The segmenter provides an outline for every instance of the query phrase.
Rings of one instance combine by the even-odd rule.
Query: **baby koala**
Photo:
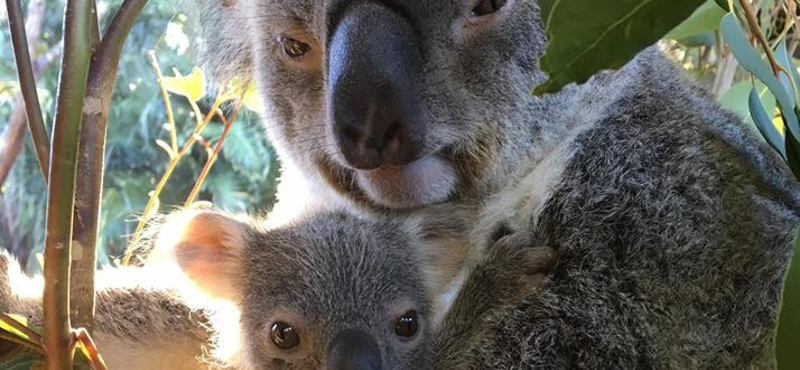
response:
[[[426,291],[419,243],[418,226],[402,220],[382,222],[364,220],[344,213],[317,214],[282,227],[266,231],[257,220],[236,217],[207,209],[190,211],[167,227],[178,232],[162,241],[159,249],[169,251],[186,277],[207,297],[231,304],[238,312],[238,320],[233,320],[238,332],[237,349],[226,359],[226,365],[239,369],[345,369],[350,370],[458,368],[457,353],[467,347],[473,334],[479,332],[480,318],[495,306],[508,303],[508,297],[530,296],[552,264],[555,255],[550,248],[529,248],[530,241],[518,235],[507,237],[508,242],[496,243],[487,260],[479,264],[464,284],[449,313],[438,327],[434,327],[431,299]],[[217,345],[222,346],[234,339],[223,321],[231,318],[231,311],[223,311],[210,317],[212,326],[217,332]]]

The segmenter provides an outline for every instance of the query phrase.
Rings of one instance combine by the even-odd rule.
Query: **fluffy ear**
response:
[[[238,300],[240,286],[241,260],[246,241],[247,225],[227,215],[209,210],[189,210],[170,216],[170,220],[165,224],[159,240],[160,247],[171,250],[178,265],[184,274],[205,294],[213,298],[234,301]]]

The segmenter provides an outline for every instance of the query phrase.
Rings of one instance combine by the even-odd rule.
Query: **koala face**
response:
[[[429,359],[430,310],[417,261],[408,244],[410,238],[391,226],[363,221],[342,214],[320,215],[282,228],[266,231],[216,212],[202,212],[190,217],[175,248],[178,263],[189,278],[208,294],[231,302],[240,309],[241,348],[237,368],[252,369],[423,369]]]
[[[490,175],[490,166],[497,162],[504,139],[496,134],[512,123],[532,120],[537,102],[529,91],[542,77],[536,65],[545,43],[536,0],[396,0],[374,1],[346,0],[230,0],[221,14],[241,38],[247,33],[250,39],[224,49],[228,66],[244,64],[254,72],[265,102],[267,132],[283,158],[299,166],[308,176],[318,178],[346,198],[371,209],[412,208],[446,201],[473,193]],[[230,55],[249,55],[249,61],[230,63]]]
[[[422,361],[429,331],[427,321],[428,309],[415,261],[404,256],[402,239],[391,230],[377,230],[364,223],[343,216],[324,221],[316,220],[307,224],[256,234],[246,253],[250,258],[243,260],[244,290],[242,297],[242,321],[246,338],[257,338],[248,342],[248,355],[253,363],[268,364],[270,369],[383,369],[420,368],[412,365]]]

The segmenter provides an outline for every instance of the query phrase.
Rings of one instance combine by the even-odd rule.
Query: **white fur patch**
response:
[[[449,163],[435,155],[429,155],[417,161],[402,167],[381,168],[373,171],[357,171],[357,183],[374,202],[393,208],[407,208],[437,203],[447,199],[456,187],[457,175],[455,170]]]

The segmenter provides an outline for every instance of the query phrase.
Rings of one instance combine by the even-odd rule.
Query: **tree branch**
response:
[[[14,99],[14,109],[8,123],[8,127],[2,141],[6,143],[0,150],[0,185],[4,184],[14,165],[23,146],[23,138],[27,121],[24,101],[20,93]],[[62,45],[58,44],[36,60],[33,66],[34,76],[37,80],[61,52]]]
[[[49,144],[42,114],[30,55],[29,42],[26,33],[22,8],[19,0],[6,0],[9,20],[9,25],[20,84],[25,104],[30,130],[36,150],[37,156],[43,174],[46,178],[49,171]],[[38,40],[38,31],[36,37]]]
[[[91,0],[67,0],[64,17],[64,46],[56,111],[48,186],[47,232],[45,240],[45,264],[44,269],[45,285],[43,298],[44,324],[44,344],[46,352],[46,365],[48,370],[71,370],[73,361],[71,347],[72,336],[69,307],[69,291],[73,212],[78,142],[80,134],[82,112],[84,107],[90,60]]]
[[[82,327],[91,333],[94,325],[94,272],[96,268],[96,254],[103,180],[104,163],[109,109],[114,86],[116,81],[118,66],[124,44],[135,21],[148,0],[126,0],[120,7],[106,32],[94,51],[88,79],[86,98],[86,108],[83,113],[79,152],[78,171],[81,175],[77,180],[76,186],[73,233],[76,251],[72,263],[71,300],[73,324],[77,327]]]

